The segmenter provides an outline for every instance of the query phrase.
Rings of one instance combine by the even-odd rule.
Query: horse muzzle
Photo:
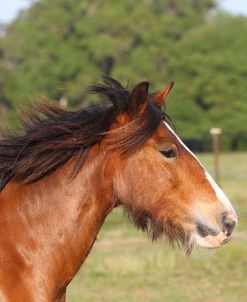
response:
[[[238,220],[235,214],[235,213],[228,212],[224,212],[221,216],[221,219],[220,228],[210,227],[203,223],[197,223],[196,225],[195,242],[200,246],[204,248],[217,248],[230,241],[231,237],[231,235],[236,225]]]

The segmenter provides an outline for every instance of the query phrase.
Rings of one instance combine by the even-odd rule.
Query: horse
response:
[[[149,93],[149,82],[140,82],[131,91],[112,78],[105,75],[102,82],[91,85],[91,91],[110,101],[108,104],[93,106],[73,111],[62,108],[50,101],[40,102],[23,114],[21,132],[6,132],[0,142],[0,302],[63,302],[66,298],[66,288],[81,266],[92,248],[98,233],[106,217],[115,207],[123,206],[137,227],[149,234],[154,241],[164,235],[173,244],[178,243],[189,256],[195,244],[205,248],[217,248],[229,241],[238,218],[232,204],[192,152],[187,148],[175,132],[168,116],[162,109],[165,104],[173,82],[157,93]]]

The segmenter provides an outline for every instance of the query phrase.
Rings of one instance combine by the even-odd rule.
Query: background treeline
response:
[[[85,106],[96,100],[83,89],[99,79],[101,73],[108,74],[131,86],[143,79],[151,82],[153,91],[161,88],[171,80],[175,80],[176,84],[167,107],[167,111],[174,121],[178,132],[196,151],[208,151],[210,138],[209,129],[214,126],[223,128],[222,142],[224,150],[247,150],[247,144],[247,18],[230,16],[218,10],[217,1],[211,0],[77,0],[41,0],[34,2],[30,9],[21,13],[15,21],[6,28],[0,39],[0,114],[1,124],[8,123],[12,128],[18,125],[15,106],[26,103],[32,96],[43,95],[59,100],[67,98],[69,107]]]

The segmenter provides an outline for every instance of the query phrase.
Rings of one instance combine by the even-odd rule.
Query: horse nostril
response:
[[[228,237],[229,236],[232,234],[232,233],[236,224],[236,222],[237,221],[233,220],[232,215],[226,214],[224,215],[223,216],[223,223],[224,229],[226,232]]]

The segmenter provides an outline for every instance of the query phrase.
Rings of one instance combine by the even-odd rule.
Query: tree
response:
[[[215,0],[128,0],[124,1],[104,0],[86,0],[79,2],[75,0],[42,0],[34,2],[29,10],[23,12],[6,30],[5,34],[0,40],[0,84],[1,88],[0,104],[4,104],[9,111],[13,113],[13,106],[25,103],[31,96],[39,94],[49,96],[58,100],[64,97],[68,98],[70,107],[95,101],[83,88],[98,80],[101,73],[109,74],[123,82],[133,84],[142,80],[151,80],[153,90],[161,88],[170,80],[177,80],[171,101],[168,105],[168,111],[176,122],[177,129],[188,142],[195,142],[197,147],[203,150],[207,147],[208,131],[211,126],[219,126],[223,128],[226,138],[225,143],[226,147],[237,148],[246,133],[244,126],[247,109],[243,102],[246,92],[244,85],[245,65],[246,19],[227,16],[221,16],[211,12],[217,8]],[[16,124],[13,114],[11,117],[12,125]]]
[[[157,86],[161,84],[168,75],[168,70],[165,66],[169,60],[174,49],[174,44],[190,29],[203,22],[203,14],[214,2],[210,0],[198,1],[179,0],[175,1],[148,1],[144,0],[136,1],[131,0],[121,1],[93,1],[85,0],[79,4],[74,0],[43,0],[36,3],[7,28],[6,34],[1,43],[4,51],[4,61],[11,62],[11,69],[6,68],[5,87],[5,98],[13,104],[25,101],[31,93],[49,94],[51,97],[58,98],[66,92],[72,104],[78,104],[83,95],[81,87],[86,86],[101,73],[111,73],[125,82],[128,78],[135,82],[145,77],[150,78],[150,73]]]
[[[246,18],[240,17],[233,18],[226,15],[220,15],[214,22],[201,26],[189,34],[179,42],[176,54],[178,59],[174,72],[179,80],[178,91],[175,97],[176,101],[170,106],[174,116],[181,114],[177,118],[180,122],[181,129],[192,128],[193,130],[183,131],[185,137],[189,138],[198,135],[201,137],[209,137],[208,129],[211,127],[219,127],[223,129],[223,139],[224,147],[235,150],[244,146],[244,142],[247,137],[247,102],[245,101],[247,93],[246,80],[247,71],[246,58],[247,32],[247,22]],[[179,102],[188,108],[183,111],[177,108]],[[196,125],[192,126],[194,121]]]

